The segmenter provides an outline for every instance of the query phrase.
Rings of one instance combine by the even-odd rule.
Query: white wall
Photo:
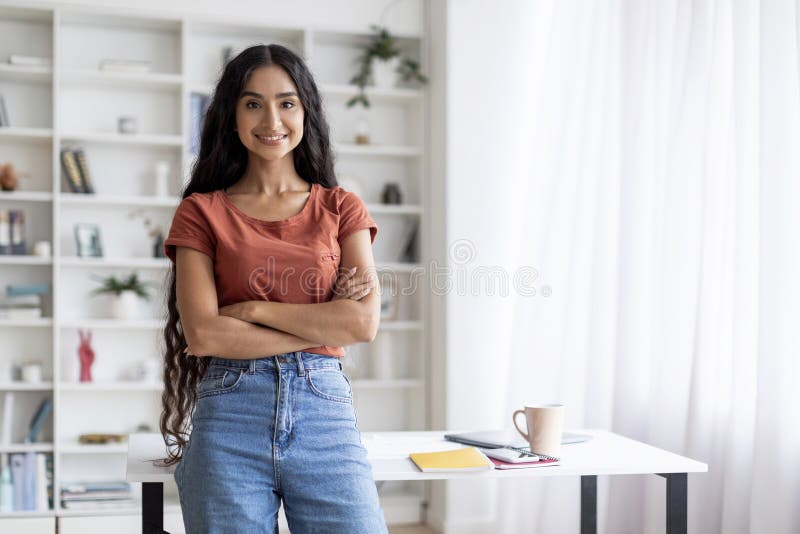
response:
[[[386,6],[385,21],[394,32],[400,34],[417,34],[423,25],[423,0],[401,0],[394,3],[390,0],[342,0],[330,1],[308,0],[293,0],[289,2],[277,0],[171,0],[166,2],[162,0],[138,0],[133,9],[129,0],[85,0],[80,2],[61,0],[42,1],[30,1],[30,6],[102,6],[139,13],[146,11],[166,15],[180,16],[189,13],[201,13],[210,15],[233,16],[251,15],[254,21],[272,20],[282,24],[293,24],[347,30],[367,30],[369,25],[377,22]]]
[[[501,268],[512,274],[516,238],[524,229],[511,227],[502,220],[510,202],[520,203],[526,200],[514,195],[514,184],[526,179],[525,170],[516,166],[516,162],[524,160],[528,147],[518,145],[516,131],[528,101],[531,82],[525,79],[523,66],[514,63],[518,51],[529,45],[530,20],[521,14],[526,12],[525,2],[514,2],[514,9],[503,9],[496,3],[479,0],[450,0],[439,10],[446,21],[445,58],[446,153],[445,157],[446,223],[446,253],[454,287],[447,291],[444,307],[446,311],[446,358],[442,425],[437,428],[460,429],[496,428],[505,425],[505,399],[493,393],[501,390],[502,381],[493,377],[505,375],[493,361],[495,355],[511,350],[505,333],[512,318],[495,312],[491,305],[504,297],[470,282],[469,278],[476,267]],[[438,482],[429,515],[431,522],[446,532],[473,533],[497,531],[492,527],[497,481]],[[497,235],[496,228],[508,228],[502,235]],[[458,288],[462,275],[467,275],[463,286]],[[492,224],[484,224],[492,216]]]

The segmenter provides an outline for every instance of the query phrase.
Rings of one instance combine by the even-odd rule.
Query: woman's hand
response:
[[[377,284],[376,277],[369,273],[356,276],[357,266],[345,271],[338,276],[334,289],[334,293],[331,301],[345,299],[360,300],[370,293],[370,292]]]
[[[251,309],[249,300],[225,306],[218,309],[219,315],[227,316],[239,319],[244,321],[251,322],[251,315],[250,313]]]

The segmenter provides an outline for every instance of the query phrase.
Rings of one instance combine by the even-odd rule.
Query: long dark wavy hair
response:
[[[196,192],[205,193],[229,187],[240,179],[247,167],[248,152],[235,131],[237,102],[252,72],[257,68],[276,65],[284,69],[295,83],[304,112],[304,129],[301,141],[293,151],[295,170],[304,180],[330,188],[337,185],[328,126],[319,92],[310,70],[299,56],[287,48],[276,44],[250,46],[227,63],[217,84],[206,113],[202,129],[199,154],[193,165],[190,179],[181,195],[183,199]],[[162,404],[160,430],[168,450],[168,456],[160,461],[160,465],[168,466],[181,461],[190,433],[191,416],[197,400],[195,387],[208,367],[210,358],[193,356],[183,353],[187,346],[176,303],[176,267],[173,262],[165,282],[168,288],[166,322],[163,334],[165,344]]]

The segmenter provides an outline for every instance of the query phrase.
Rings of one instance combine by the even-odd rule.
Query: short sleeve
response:
[[[174,263],[176,259],[176,246],[185,246],[199,251],[209,256],[213,262],[215,258],[216,238],[212,230],[207,217],[198,203],[198,199],[190,196],[181,201],[175,212],[168,236],[164,243],[164,251],[167,257]]]
[[[373,219],[368,212],[365,203],[354,193],[342,189],[339,200],[339,222],[338,241],[341,246],[345,239],[357,231],[363,229],[369,229],[371,243],[374,243],[378,230],[377,224]]]

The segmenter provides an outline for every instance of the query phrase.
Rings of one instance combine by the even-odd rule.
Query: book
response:
[[[7,127],[11,126],[9,117],[4,98],[2,94],[0,94],[0,127]]]
[[[127,506],[134,506],[138,505],[137,501],[133,498],[126,499],[107,501],[72,501],[62,502],[62,507],[66,509],[79,510],[92,510],[115,509]]]
[[[44,397],[39,405],[35,414],[31,420],[29,428],[29,433],[26,439],[26,443],[34,443],[38,438],[43,424],[47,416],[52,409],[52,400],[48,397]]]
[[[536,461],[526,462],[508,462],[498,459],[489,457],[490,461],[494,464],[495,468],[500,470],[517,469],[532,468],[552,466],[556,466],[560,465],[560,461],[556,459],[540,459]]]
[[[36,307],[41,306],[41,294],[30,294],[26,295],[0,296],[0,307]]]
[[[20,307],[18,308],[0,308],[0,319],[7,319],[11,320],[16,319],[37,319],[42,317],[42,310],[39,308],[32,308]]]
[[[112,491],[116,490],[121,491],[130,491],[130,483],[123,481],[99,481],[97,482],[73,482],[61,484],[62,494],[67,493],[90,493],[94,491]]]
[[[79,172],[80,172],[81,185],[84,193],[94,194],[95,192],[92,182],[84,149],[82,147],[78,147],[73,150],[76,160]]]
[[[25,254],[26,250],[24,234],[24,228],[25,214],[23,210],[12,209],[8,210],[10,230],[10,254],[20,255]]]
[[[9,456],[6,452],[5,453],[0,454],[0,513],[13,512],[13,488],[11,474],[11,464]]]
[[[11,253],[11,234],[8,210],[4,210],[0,209],[0,255],[9,254]]]
[[[25,477],[25,453],[14,453],[10,455],[11,474],[13,489],[13,511],[20,511],[25,510],[25,487],[24,483]]]
[[[486,448],[502,448],[500,447],[529,449],[530,445],[515,429],[502,429],[500,430],[493,430],[448,434],[444,436],[445,439],[451,441],[467,445]],[[561,441],[562,445],[574,443],[578,443],[589,440],[592,436],[563,432]]]
[[[37,453],[36,456],[35,483],[35,511],[45,511],[49,510],[49,495],[47,465],[47,455],[43,453]]]
[[[5,392],[4,399],[2,426],[0,429],[0,446],[9,446],[12,442],[12,424],[14,409],[15,394],[12,392]]]
[[[41,284],[30,284],[8,285],[6,287],[6,295],[10,297],[23,295],[44,294],[48,293],[50,290],[50,284],[46,283]]]
[[[474,447],[465,447],[463,448],[449,451],[429,452],[411,453],[409,456],[421,471],[426,472],[467,472],[489,470],[494,469],[494,464],[480,451]]]
[[[60,155],[64,177],[71,193],[86,193],[82,181],[80,170],[75,152],[71,149],[65,148],[61,150]]]
[[[35,452],[30,451],[23,454],[25,463],[23,484],[24,488],[24,510],[29,511],[36,511],[36,473],[37,469],[36,454]]]

